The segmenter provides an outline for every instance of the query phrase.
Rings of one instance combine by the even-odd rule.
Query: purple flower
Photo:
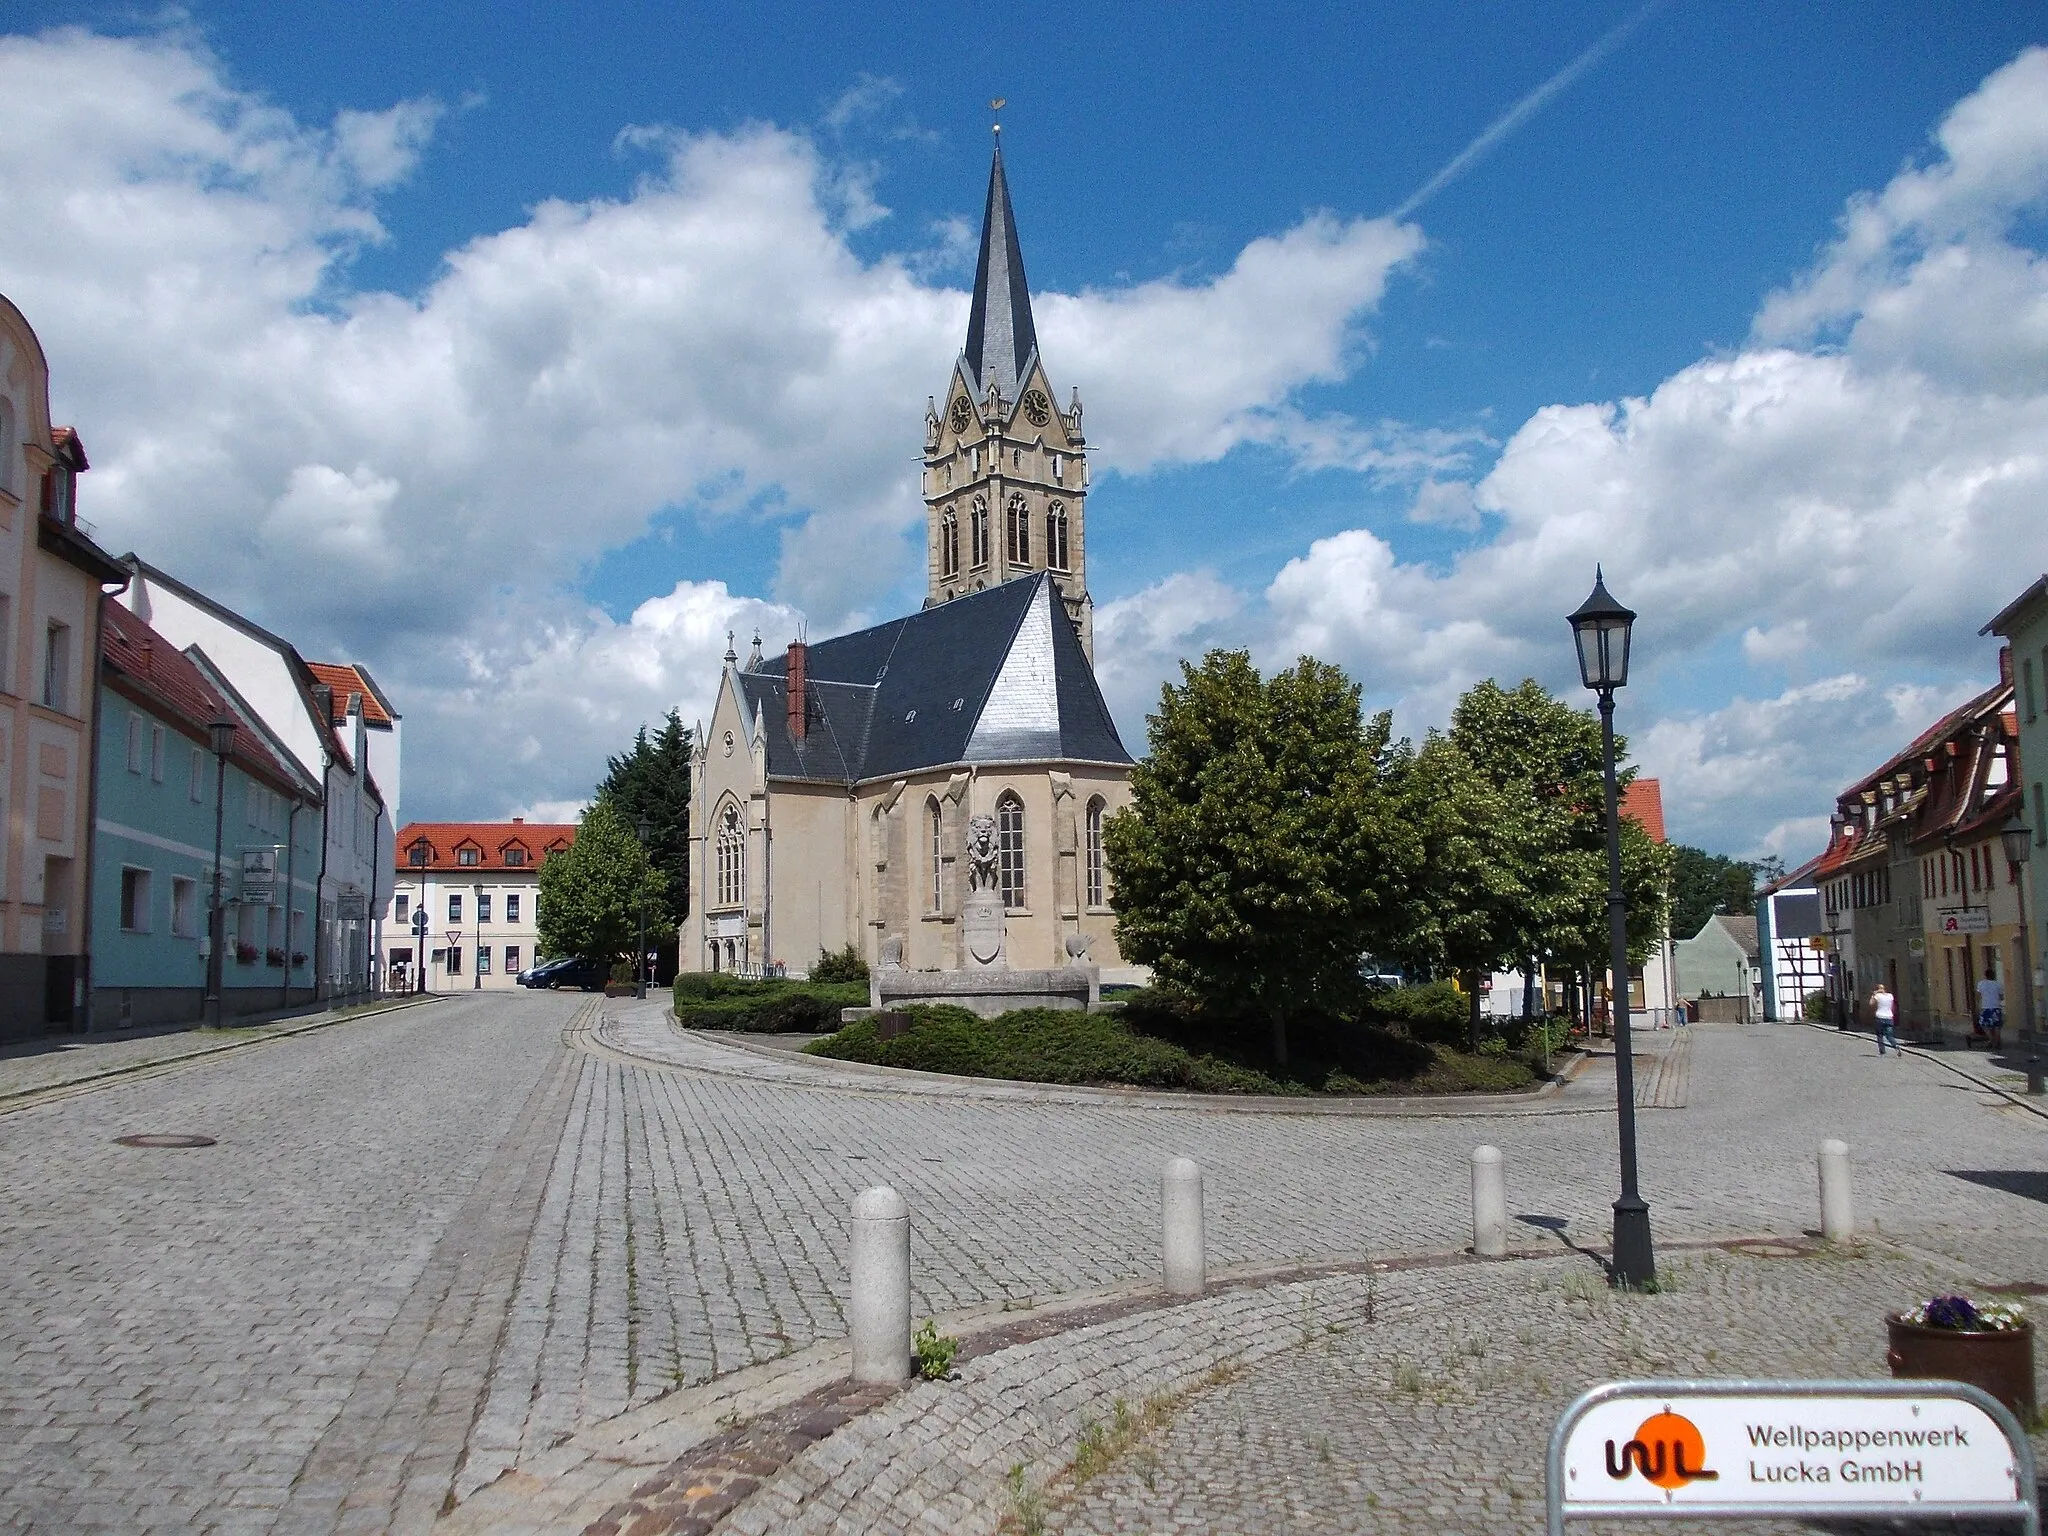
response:
[[[1925,1309],[1925,1326],[1970,1331],[1977,1331],[1982,1327],[1977,1309],[1967,1298],[1958,1295],[1936,1297],[1928,1303]]]

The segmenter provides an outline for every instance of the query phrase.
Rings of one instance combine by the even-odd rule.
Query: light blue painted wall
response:
[[[206,883],[213,856],[216,764],[210,752],[161,716],[102,685],[96,768],[98,799],[94,846],[93,975],[95,988],[203,987],[206,971],[199,940],[206,930]],[[273,831],[253,824],[269,788],[228,764],[222,846],[231,903],[243,847],[286,844],[287,807],[280,803]],[[297,948],[307,959],[291,972],[293,988],[313,985],[311,917],[320,858],[320,812],[307,805],[296,816],[293,908],[297,913]],[[286,973],[259,953],[255,964],[239,963],[233,951],[241,912],[233,903],[226,914],[229,946],[223,967],[223,986],[229,989],[281,989]],[[148,894],[141,928],[122,926],[125,870],[147,871]],[[173,910],[174,884],[191,881],[189,932],[179,933]],[[131,729],[139,749],[139,771],[130,768]],[[266,934],[268,914],[255,919],[256,932]],[[277,933],[286,933],[280,901]]]

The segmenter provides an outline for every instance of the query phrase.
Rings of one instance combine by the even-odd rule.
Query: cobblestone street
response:
[[[1028,1302],[1151,1279],[1157,1272],[1157,1171],[1174,1154],[1204,1165],[1212,1267],[1447,1251],[1467,1240],[1466,1155],[1482,1140],[1505,1150],[1511,1210],[1530,1244],[1603,1242],[1614,1167],[1611,1070],[1598,1061],[1560,1095],[1495,1114],[1261,1113],[1244,1106],[883,1076],[674,1033],[658,1008],[538,994],[454,999],[229,1053],[0,1116],[0,1360],[0,1530],[412,1530],[576,1433],[672,1390],[804,1351],[843,1332],[845,1213],[858,1189],[887,1181],[911,1203],[918,1315]],[[1916,1252],[2048,1251],[2048,1121],[1923,1058],[1877,1058],[1868,1042],[1799,1027],[1705,1027],[1652,1038],[1644,1078],[1643,1177],[1661,1241],[1796,1233],[1814,1224],[1814,1146],[1837,1134],[1854,1148],[1860,1213]],[[144,1151],[112,1143],[133,1131],[203,1132],[217,1147]],[[1480,1304],[1514,1265],[1458,1282]],[[1215,1423],[1257,1422],[1250,1398]],[[1109,1516],[1077,1503],[1073,1530]],[[1510,1327],[1488,1349],[1523,1351]]]

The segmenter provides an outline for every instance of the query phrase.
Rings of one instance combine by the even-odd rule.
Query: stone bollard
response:
[[[902,1381],[911,1371],[909,1221],[906,1203],[891,1187],[879,1186],[863,1191],[854,1201],[849,1262],[851,1292],[849,1310],[852,1353],[852,1376],[855,1381],[880,1383]]]
[[[1507,1252],[1507,1220],[1503,1160],[1501,1152],[1493,1146],[1479,1146],[1471,1155],[1473,1250],[1477,1256],[1500,1257]]]
[[[1847,1145],[1839,1139],[1829,1139],[1820,1145],[1818,1157],[1822,1235],[1829,1243],[1846,1241],[1854,1236],[1855,1228],[1849,1152]]]
[[[1175,1158],[1166,1165],[1161,1180],[1164,1241],[1164,1286],[1169,1294],[1191,1296],[1202,1294],[1205,1286],[1206,1270],[1201,1170],[1190,1158]]]

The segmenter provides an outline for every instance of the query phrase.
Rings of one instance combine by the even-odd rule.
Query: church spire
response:
[[[992,163],[964,360],[978,392],[984,394],[993,385],[1006,401],[1014,401],[1036,348],[1035,330],[1019,241],[998,140]]]

